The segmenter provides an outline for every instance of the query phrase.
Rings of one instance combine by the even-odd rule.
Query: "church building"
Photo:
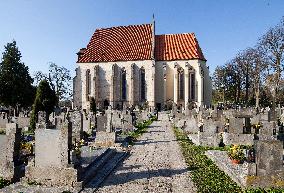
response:
[[[148,24],[124,26],[97,29],[94,33],[86,48],[82,48],[77,54],[78,58],[77,62],[76,75],[73,81],[74,85],[74,106],[80,108],[89,110],[90,106],[90,101],[93,97],[98,107],[101,108],[110,105],[115,109],[124,107],[128,107],[147,104],[150,107],[156,107],[161,109],[173,103],[183,107],[193,102],[198,106],[209,106],[211,102],[212,92],[212,86],[211,79],[209,75],[209,68],[206,64],[206,60],[199,45],[194,33],[171,34],[155,35],[155,22]]]

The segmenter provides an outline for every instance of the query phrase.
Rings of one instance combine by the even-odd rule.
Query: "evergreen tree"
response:
[[[42,80],[39,84],[36,93],[36,97],[33,106],[31,118],[30,123],[30,127],[33,131],[35,129],[37,120],[37,116],[39,111],[45,111],[46,113],[46,123],[48,120],[48,118],[50,114],[53,110],[56,105],[57,105],[57,101],[58,101],[55,93],[50,87],[50,86],[47,80]]]
[[[15,109],[19,107],[27,107],[31,105],[33,101],[35,90],[33,86],[32,87],[33,80],[29,74],[29,70],[27,66],[23,65],[25,64],[21,62],[21,54],[16,45],[16,41],[11,42],[13,43],[8,43],[5,47],[3,54],[2,60],[0,64],[0,103],[5,106],[14,108]]]

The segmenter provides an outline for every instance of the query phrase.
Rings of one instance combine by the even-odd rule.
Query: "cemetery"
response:
[[[172,118],[172,123],[177,133],[190,140],[197,147],[202,146],[207,150],[204,150],[205,155],[222,171],[226,173],[238,186],[245,189],[254,188],[278,188],[283,189],[284,185],[284,152],[283,129],[283,123],[280,119],[283,108],[274,110],[280,114],[273,120],[270,116],[272,109],[265,109],[262,113],[258,113],[253,109],[246,108],[240,109],[219,110],[205,109],[200,110],[193,109],[198,116],[191,116],[191,122],[195,127],[186,125],[186,122],[189,118],[184,115],[173,115],[180,118],[176,123]]]
[[[98,187],[119,162],[127,156],[131,146],[140,135],[147,131],[146,128],[155,120],[155,116],[147,113],[143,111],[137,112],[137,116],[128,116],[130,112],[113,110],[110,107],[100,114],[90,113],[86,115],[84,111],[76,110],[76,109],[65,112],[56,112],[51,113],[46,122],[46,112],[39,111],[35,130],[33,134],[24,132],[15,119],[11,119],[6,124],[4,132],[0,134],[1,150],[1,165],[0,176],[11,183],[15,183],[19,186],[26,186],[22,184],[39,185],[45,187],[53,187],[70,191],[79,191],[83,189],[88,189],[91,183],[92,187]],[[13,184],[0,191],[7,192],[12,190]],[[138,117],[140,122],[137,121]]]
[[[278,18],[284,6],[281,1],[257,2],[226,2],[219,3],[208,1],[162,1],[131,1],[126,2],[117,1],[55,2],[30,0],[13,2],[3,1],[0,48],[4,45],[0,61],[0,193],[174,193],[284,193],[284,17]],[[242,46],[253,40],[255,44],[242,50]],[[45,60],[56,60],[60,65]],[[19,38],[19,46],[16,41],[14,37]],[[19,48],[23,48],[24,58]]]

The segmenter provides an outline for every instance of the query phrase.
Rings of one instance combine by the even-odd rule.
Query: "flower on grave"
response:
[[[245,159],[245,155],[242,147],[240,146],[242,145],[234,145],[229,149],[228,154],[230,158],[230,159],[235,160],[239,160],[237,161],[243,162]]]
[[[82,156],[81,155],[81,151],[79,147],[75,147],[74,152],[75,150],[75,155],[78,157]]]
[[[256,127],[254,128],[258,128],[257,129],[261,127],[260,123],[258,123],[254,125]]]
[[[82,138],[79,143],[79,145],[82,145],[80,146],[84,145],[85,142]]]

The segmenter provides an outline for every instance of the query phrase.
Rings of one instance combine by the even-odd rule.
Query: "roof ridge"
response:
[[[182,35],[182,34],[186,35],[190,34],[195,36],[195,33],[193,32],[186,32],[188,33],[183,33],[169,34],[159,34],[155,36],[169,35]]]
[[[148,23],[150,24],[138,24],[128,25],[116,26],[108,27],[100,28],[96,28],[96,31],[99,30],[114,29],[120,28],[131,27],[144,26],[151,25],[153,24]]]

